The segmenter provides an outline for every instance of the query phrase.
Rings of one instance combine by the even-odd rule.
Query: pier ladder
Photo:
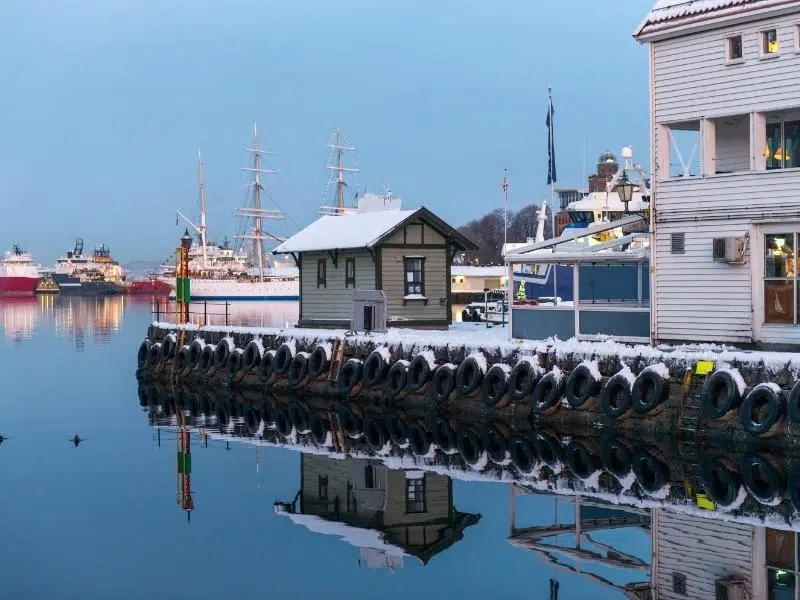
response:
[[[336,340],[332,349],[331,362],[328,378],[328,381],[333,383],[337,381],[340,368],[344,361],[344,340]]]

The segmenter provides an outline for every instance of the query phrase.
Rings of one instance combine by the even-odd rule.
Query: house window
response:
[[[727,61],[740,61],[743,57],[743,44],[741,34],[727,38]]]
[[[347,258],[345,262],[346,271],[345,276],[345,280],[346,288],[351,287],[356,288],[355,279],[355,258]]]
[[[328,500],[328,479],[327,475],[320,475],[318,478],[318,496],[319,500],[326,501]]]
[[[765,533],[766,550],[765,554],[767,571],[767,583],[768,591],[767,598],[773,599],[782,598],[795,598],[796,582],[798,578],[798,558],[796,550],[796,533],[791,531],[785,531],[766,528]]]
[[[785,234],[771,234],[765,235],[764,292],[764,314],[766,323],[797,324],[796,300],[797,274],[796,267],[796,253],[798,233],[787,233]]]
[[[356,499],[355,497],[353,484],[348,480],[347,484],[346,493],[347,508],[347,512],[354,513],[357,509]]]
[[[778,52],[778,48],[777,29],[770,29],[765,31],[761,32],[761,54],[764,56],[776,55]]]
[[[780,120],[766,124],[766,147],[764,153],[766,160],[766,169],[770,170],[784,168],[795,168],[800,167],[800,124],[800,120]]]
[[[406,478],[406,514],[415,514],[427,512],[426,501],[426,492],[425,477]]]
[[[424,258],[420,257],[404,257],[405,284],[405,296],[414,295],[424,296]]]
[[[318,259],[317,264],[317,287],[327,287],[326,278],[326,259]]]
[[[375,467],[369,464],[365,466],[364,473],[364,485],[365,489],[375,489]]]

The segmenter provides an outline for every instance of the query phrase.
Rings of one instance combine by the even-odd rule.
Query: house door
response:
[[[363,311],[363,327],[365,331],[373,331],[374,306],[370,305],[365,305]]]

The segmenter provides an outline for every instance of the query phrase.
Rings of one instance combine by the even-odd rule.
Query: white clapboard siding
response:
[[[739,114],[744,106],[750,110],[765,111],[788,107],[786,102],[800,97],[800,54],[795,53],[795,30],[800,12],[800,7],[798,13],[722,29],[717,29],[653,43],[654,85],[654,115],[656,123],[664,123]],[[760,32],[770,27],[778,30],[779,57],[765,59],[760,57]],[[725,38],[733,34],[741,34],[743,38],[743,64],[727,64]]]
[[[745,171],[750,169],[750,152],[749,139],[750,123],[749,114],[732,119],[720,119],[716,124],[716,141],[715,172],[721,172]]]
[[[714,520],[660,510],[656,537],[657,549],[658,599],[662,600],[715,599],[715,583],[718,579],[733,576],[741,577],[747,580],[747,587],[751,588],[753,557],[753,526]],[[686,576],[686,595],[673,592],[673,573],[680,573]]]

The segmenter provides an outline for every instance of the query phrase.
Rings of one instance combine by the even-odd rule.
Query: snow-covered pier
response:
[[[455,414],[472,413],[490,417],[511,414],[531,420],[535,424],[709,438],[768,439],[783,446],[800,434],[800,354],[742,351],[718,346],[660,347],[626,345],[610,341],[590,342],[548,340],[539,342],[493,339],[484,328],[467,331],[423,331],[392,329],[388,333],[354,334],[342,330],[241,328],[180,326],[168,323],[153,323],[138,355],[139,376],[149,380],[197,382],[213,386],[391,405],[434,408]]]

